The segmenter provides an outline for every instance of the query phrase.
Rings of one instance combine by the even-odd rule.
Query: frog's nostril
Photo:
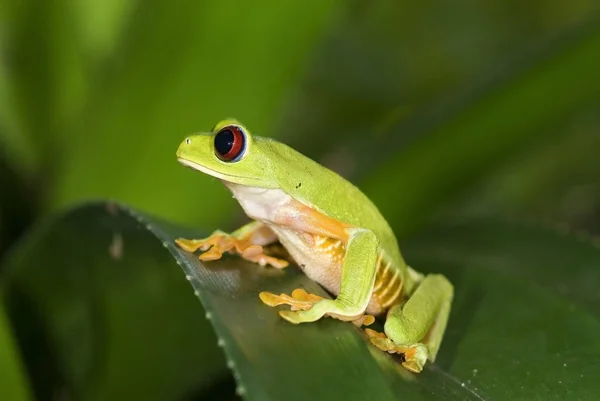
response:
[[[189,145],[190,145],[192,141],[191,140],[190,138],[186,138],[185,141],[186,144]]]

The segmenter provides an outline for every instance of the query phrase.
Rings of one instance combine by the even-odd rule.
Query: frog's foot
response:
[[[188,252],[194,252],[198,250],[204,251],[198,258],[203,261],[219,260],[225,252],[236,253],[245,259],[259,264],[263,266],[269,265],[279,269],[284,268],[289,264],[287,261],[264,254],[262,246],[254,244],[247,240],[237,239],[225,233],[220,232],[216,232],[205,239],[191,240],[180,238],[174,241],[179,247]]]
[[[291,320],[288,318],[295,316],[294,311],[308,311],[317,303],[325,299],[317,295],[308,293],[302,288],[294,289],[291,295],[283,294],[277,295],[264,291],[259,294],[260,300],[269,306],[273,307],[281,305],[289,305],[292,312],[288,311],[281,311],[280,315],[288,320]],[[333,313],[324,314],[340,320],[351,321],[359,327],[363,325],[371,325],[375,320],[374,316],[363,314],[349,317]],[[300,323],[295,321],[291,321],[294,323]]]
[[[259,296],[262,302],[269,306],[274,307],[282,305],[289,305],[292,311],[303,310],[308,310],[317,302],[325,298],[323,298],[317,295],[308,293],[302,288],[293,290],[291,296],[286,294],[275,295],[275,294],[264,291],[259,293]]]
[[[395,353],[400,354],[403,361],[402,365],[409,370],[415,373],[421,372],[426,362],[428,354],[428,348],[423,344],[419,343],[408,345],[397,345],[383,333],[378,332],[367,328],[365,331],[369,338],[372,344],[381,350],[391,354]]]
[[[288,266],[289,262],[283,259],[281,259],[265,254],[262,246],[258,245],[251,245],[244,250],[240,255],[245,259],[257,263],[262,266],[270,265],[271,266],[278,269],[282,269]]]
[[[375,321],[375,317],[371,315],[365,314],[363,314],[358,318],[352,321],[352,323],[356,325],[358,327],[364,326],[368,326],[374,323]]]

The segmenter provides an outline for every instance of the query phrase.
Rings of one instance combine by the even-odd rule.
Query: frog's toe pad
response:
[[[372,325],[375,321],[375,317],[371,315],[365,314],[360,316],[356,319],[351,322],[358,327],[367,326]]]
[[[405,361],[401,364],[409,370],[415,373],[419,373],[422,371],[425,364],[427,360],[428,352],[426,347],[422,344],[418,344],[418,345],[405,352],[404,357]]]
[[[245,259],[263,266],[269,265],[279,269],[285,268],[289,265],[288,261],[267,255],[263,251],[263,247],[259,245],[250,243],[248,240],[234,238],[228,234],[217,232],[204,239],[192,240],[181,238],[175,240],[175,243],[182,249],[188,252],[193,252],[200,250],[204,252],[198,258],[203,261],[212,261],[220,259],[225,252],[236,253]]]
[[[426,362],[428,355],[428,350],[426,346],[420,343],[404,346],[397,345],[383,333],[380,333],[367,328],[365,331],[369,338],[372,344],[381,350],[391,354],[395,353],[400,354],[403,360],[402,365],[407,369],[415,373],[421,372]]]
[[[244,259],[257,263],[262,266],[266,266],[269,265],[273,267],[278,269],[282,269],[288,266],[289,262],[285,260],[276,258],[263,253],[262,247],[254,245],[245,250],[241,255]]]
[[[183,238],[179,238],[175,240],[176,245],[180,247],[182,249],[187,252],[194,252],[202,247],[202,240],[192,240]]]
[[[366,328],[365,332],[369,337],[370,342],[381,350],[387,352],[392,353],[396,353],[397,351],[395,344],[383,333],[378,332],[374,330]]]
[[[198,256],[199,260],[206,261],[212,261],[217,260],[221,258],[223,253],[222,251],[214,247],[209,250],[205,252]]]
[[[273,307],[281,305],[289,305],[292,311],[303,310],[309,310],[317,301],[324,299],[317,295],[308,293],[303,289],[299,288],[294,290],[291,295],[283,294],[277,295],[264,291],[259,294],[261,301],[267,305]]]
[[[214,234],[209,237],[204,239],[189,239],[179,238],[174,241],[182,250],[189,252],[194,252],[198,250],[204,251],[211,250],[208,252],[212,252],[212,255],[206,256],[206,259],[203,258],[204,254],[200,256],[200,260],[214,260],[220,258],[223,252],[230,250],[233,245],[228,239],[229,237],[225,234]]]

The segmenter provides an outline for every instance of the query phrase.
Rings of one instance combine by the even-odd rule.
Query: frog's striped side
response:
[[[383,312],[388,309],[393,305],[400,302],[404,283],[403,271],[394,266],[391,260],[388,259],[383,251],[380,251],[377,262],[376,276],[372,296],[371,303],[376,303]]]

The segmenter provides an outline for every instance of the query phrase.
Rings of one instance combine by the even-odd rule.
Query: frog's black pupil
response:
[[[234,142],[234,135],[232,131],[227,129],[221,131],[215,136],[214,145],[217,152],[221,155],[225,155],[232,149]]]

